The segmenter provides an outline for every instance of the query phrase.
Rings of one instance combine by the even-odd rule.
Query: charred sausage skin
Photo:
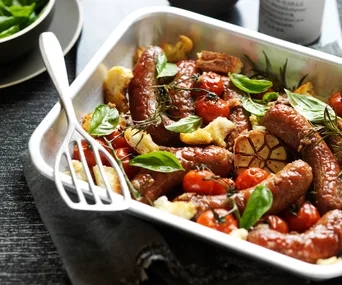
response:
[[[287,144],[298,151],[302,151],[303,159],[312,167],[314,179],[315,203],[321,214],[323,214],[334,209],[342,209],[342,185],[339,179],[340,168],[337,160],[329,148],[318,133],[312,131],[312,127],[305,117],[299,114],[292,108],[282,104],[278,104],[269,109],[266,113],[264,119],[264,123],[269,132],[283,140]]]
[[[172,99],[172,102],[175,108],[171,108],[168,112],[172,118],[178,119],[186,117],[194,113],[195,107],[193,100],[191,96],[191,90],[179,90],[175,91],[170,89],[170,95]],[[188,89],[193,88],[195,80],[191,77],[195,74],[199,72],[196,67],[196,61],[192,60],[183,60],[178,62],[177,61],[178,72],[175,77],[177,82],[176,86],[181,88]]]
[[[221,76],[224,84],[224,91],[222,95],[222,99],[229,102],[230,108],[230,114],[228,119],[233,122],[237,127],[227,136],[226,140],[227,144],[227,148],[232,152],[235,140],[240,134],[251,130],[251,125],[247,114],[241,104],[240,96],[242,96],[241,91],[234,86],[231,81],[229,77],[225,76]]]
[[[270,176],[265,180],[256,186],[240,191],[232,196],[236,203],[241,213],[243,213],[249,198],[255,188],[259,185],[267,186],[273,194],[273,202],[271,207],[268,212],[270,214],[278,213],[288,207],[306,193],[312,182],[312,169],[307,163],[301,160],[297,160],[288,164],[280,171],[276,174]],[[199,212],[202,212],[211,208],[219,208],[232,209],[233,206],[226,195],[197,195],[193,193],[185,193],[177,198],[178,201],[192,201],[197,207]]]
[[[311,263],[316,263],[318,259],[322,259],[337,255],[342,252],[342,210],[332,210],[334,211],[327,212],[314,226],[304,233],[300,234],[293,233],[285,234],[274,230],[262,228],[250,231],[247,240],[250,242],[303,261]]]
[[[143,196],[143,201],[149,200],[153,201],[165,194],[173,188],[181,184],[185,175],[189,170],[194,169],[204,163],[215,175],[227,176],[232,170],[232,166],[233,156],[231,152],[223,148],[215,146],[209,146],[204,148],[200,147],[169,148],[161,148],[174,154],[175,154],[185,171],[179,171],[171,173],[164,173],[152,171],[145,169],[141,169],[135,177],[131,181],[133,185]]]
[[[134,121],[142,121],[152,117],[158,107],[158,90],[154,87],[158,84],[156,76],[156,64],[158,56],[164,51],[159,47],[153,46],[147,48],[143,53],[139,59],[133,70],[133,77],[130,82],[128,88],[131,116]],[[173,122],[166,115],[162,114],[161,122],[149,126],[146,131],[151,135],[155,143],[162,145],[180,145],[179,135],[171,132],[165,129],[164,125],[168,125]]]

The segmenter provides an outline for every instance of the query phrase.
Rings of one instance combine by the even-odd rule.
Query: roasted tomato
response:
[[[207,211],[203,213],[198,217],[196,222],[210,228],[223,232],[228,234],[229,233],[233,230],[238,228],[238,223],[234,216],[231,214],[225,209],[213,209]]]
[[[230,113],[230,108],[228,102],[221,99],[217,97],[212,99],[210,96],[203,96],[196,101],[196,114],[201,117],[202,117],[205,124],[209,123],[218,117],[228,117]]]
[[[316,207],[310,203],[309,202],[305,202],[299,209],[297,213],[292,209],[288,209],[284,211],[283,217],[284,219],[287,223],[290,231],[295,231],[301,233],[306,231],[307,230],[317,222],[321,217]]]
[[[236,189],[239,190],[243,190],[254,186],[258,184],[264,180],[268,177],[268,175],[266,171],[260,168],[254,167],[245,170],[241,173],[238,176],[235,182]]]
[[[125,138],[124,135],[123,130],[122,132],[121,128],[117,128],[114,132],[109,135],[106,136],[106,139],[111,141],[112,146],[114,149],[126,147],[130,147]]]
[[[230,191],[234,191],[235,189],[235,183],[232,179],[226,178],[219,178],[213,180],[214,184],[212,195],[216,195],[225,194]]]
[[[186,192],[195,192],[201,194],[212,195],[213,190],[216,183],[212,180],[213,175],[210,171],[206,170],[190,170],[185,176],[183,180],[183,190]]]
[[[91,168],[97,164],[96,161],[93,151],[92,151],[90,146],[86,141],[82,141],[81,143],[84,154],[89,168]],[[73,159],[81,161],[81,159],[78,147],[76,144],[74,147]],[[109,165],[109,163],[102,153],[100,151],[100,158],[103,164],[105,165]],[[107,148],[107,146],[105,142],[101,139],[100,138],[96,138],[96,141],[106,148]]]
[[[130,148],[128,147],[122,147],[124,148],[119,148],[115,150],[117,156],[121,161],[125,172],[129,179],[132,179],[137,172],[138,170],[138,168],[134,166],[129,165],[129,162],[132,155],[132,152]]]
[[[283,219],[278,216],[274,215],[269,215],[267,218],[267,223],[269,224],[270,228],[279,232],[284,233],[288,233],[289,231],[289,229],[287,224]]]
[[[204,89],[216,94],[218,97],[222,94],[224,87],[223,81],[221,76],[213,72],[203,72],[203,73],[199,78],[194,87]],[[197,97],[207,94],[207,92],[203,91],[192,91],[192,96]]]
[[[342,99],[341,92],[335,92],[330,98],[328,102],[328,103],[335,111],[337,115],[341,117],[342,115]]]

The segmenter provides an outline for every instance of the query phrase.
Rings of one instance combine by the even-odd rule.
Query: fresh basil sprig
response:
[[[195,115],[190,115],[187,117],[183,118],[178,121],[164,127],[168,130],[177,133],[189,133],[193,132],[202,126],[203,122],[203,118]]]
[[[258,94],[267,91],[273,84],[272,82],[268,80],[258,79],[252,79],[244,75],[240,74],[234,74],[230,73],[228,74],[233,84],[238,88],[248,93],[253,94]]]
[[[110,108],[108,105],[102,104],[95,108],[95,110],[92,116],[90,125],[89,134],[96,136],[103,136],[111,134],[115,129],[117,126],[119,122],[119,113],[117,109],[115,108]]]
[[[271,206],[273,201],[273,197],[272,193],[267,186],[258,185],[254,190],[250,196],[243,214],[240,220],[239,227],[248,230],[269,210]]]
[[[172,76],[176,75],[178,71],[178,68],[176,64],[167,62],[167,58],[164,52],[162,52],[158,57],[156,62],[157,78],[163,77]]]
[[[253,101],[251,97],[249,95],[247,96],[243,96],[241,99],[243,108],[250,113],[260,117],[264,116],[266,112],[269,108],[266,104],[261,104]]]
[[[180,163],[175,155],[169,152],[165,151],[156,151],[137,156],[130,160],[129,164],[133,166],[137,166],[154,171],[160,172],[169,173],[181,170],[184,171],[184,169]]]
[[[314,123],[319,123],[324,122],[324,112],[326,108],[327,108],[330,115],[332,119],[335,119],[335,113],[332,108],[322,101],[314,97],[310,96],[297,94],[285,89],[288,98],[291,105],[298,113],[302,115],[308,120]]]
[[[267,103],[267,102],[276,101],[278,99],[279,95],[279,93],[277,92],[268,92],[264,94],[262,100],[263,101]]]

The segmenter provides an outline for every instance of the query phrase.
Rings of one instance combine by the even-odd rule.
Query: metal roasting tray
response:
[[[308,79],[314,83],[315,90],[323,99],[328,97],[334,88],[338,88],[341,84],[342,70],[342,59],[331,55],[274,38],[221,21],[180,9],[169,7],[151,7],[138,10],[130,15],[114,30],[112,34],[72,84],[70,90],[77,116],[80,120],[86,114],[92,111],[98,104],[103,103],[103,82],[107,72],[112,66],[119,65],[132,68],[135,51],[138,46],[159,45],[164,42],[175,42],[180,34],[189,35],[194,43],[193,59],[200,50],[207,50],[226,53],[243,58],[245,53],[261,65],[265,63],[263,51],[267,54],[275,71],[288,59],[288,78],[289,86],[295,85],[303,75],[309,74]],[[162,211],[133,200],[127,212],[140,217],[152,221],[164,223],[221,246],[254,259],[260,260],[298,275],[314,280],[322,280],[342,276],[342,263],[330,265],[315,265],[303,262],[236,238]],[[29,142],[29,149],[32,161],[38,170],[49,179],[53,180],[53,166],[56,153],[65,134],[67,124],[65,114],[58,102],[48,114],[33,133]],[[63,181],[71,185],[71,178],[63,173]],[[83,182],[84,192],[90,194],[87,183]],[[106,195],[103,189],[98,188],[99,194],[105,199]],[[117,194],[118,204],[123,199]]]

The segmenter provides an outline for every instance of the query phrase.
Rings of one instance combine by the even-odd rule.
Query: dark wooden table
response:
[[[0,284],[70,284],[57,251],[38,213],[22,172],[21,153],[27,149],[30,136],[38,124],[57,101],[57,95],[47,74],[47,72],[24,83],[5,89],[0,89],[0,120],[1,124],[0,147],[0,269]],[[255,24],[257,15],[255,11],[248,11],[248,0],[241,0],[235,11],[218,15],[219,18],[251,27]],[[75,72],[76,48],[73,48],[66,58],[70,82],[75,78]],[[248,17],[243,13],[246,9],[252,16]]]

